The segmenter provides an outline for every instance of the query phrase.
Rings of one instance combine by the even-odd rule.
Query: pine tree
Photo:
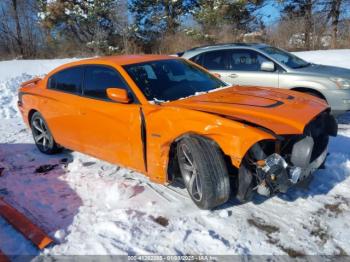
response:
[[[199,0],[196,8],[194,12],[194,16],[196,20],[202,27],[204,34],[208,32],[212,29],[220,30],[221,26],[227,26],[231,27],[232,32],[240,30],[241,31],[248,31],[252,26],[252,22],[256,22],[257,18],[254,13],[255,11],[263,5],[264,1],[262,0],[253,1],[245,0],[239,0],[235,1],[229,0],[215,0],[209,1],[203,0]]]
[[[157,40],[164,34],[174,34],[180,25],[181,24],[181,20],[186,14],[190,12],[196,2],[193,0],[131,0],[129,3],[129,9],[134,17],[134,37],[141,43],[146,46]]]
[[[67,37],[76,41],[95,51],[106,51],[106,49],[111,48],[110,44],[112,43],[116,32],[115,27],[115,23],[113,14],[117,12],[119,1],[115,0],[38,0],[40,8],[40,12],[38,15],[43,26],[49,30],[55,37]]]

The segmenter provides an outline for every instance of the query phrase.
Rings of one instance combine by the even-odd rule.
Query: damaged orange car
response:
[[[41,152],[51,154],[60,151],[63,147],[81,152],[144,173],[153,181],[166,184],[182,181],[194,203],[202,209],[211,209],[226,202],[233,193],[242,202],[248,201],[255,191],[267,197],[278,192],[286,192],[288,188],[310,176],[316,169],[320,168],[326,159],[329,137],[337,135],[337,123],[329,113],[330,109],[324,101],[309,95],[282,89],[230,86],[204,69],[188,61],[168,56],[141,55],[94,58],[66,64],[54,70],[43,78],[36,78],[21,85],[18,104],[24,120],[31,128],[36,145]]]

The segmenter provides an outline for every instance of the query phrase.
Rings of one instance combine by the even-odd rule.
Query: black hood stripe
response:
[[[197,101],[200,102],[215,103],[226,104],[230,104],[246,106],[256,107],[265,108],[274,108],[284,104],[284,103],[280,101],[276,101],[275,103],[268,105],[264,106],[248,104],[238,103],[228,102],[216,101],[200,100],[201,101]]]
[[[272,130],[265,127],[257,124],[240,118],[228,116],[220,114],[212,113],[214,112],[209,112],[204,110],[192,109],[192,110],[209,114],[214,115],[227,119],[234,121],[250,126],[261,130],[273,136],[278,140],[284,140],[284,138],[273,131]]]

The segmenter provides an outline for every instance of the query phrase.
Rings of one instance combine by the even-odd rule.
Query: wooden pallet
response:
[[[10,260],[0,249],[0,262],[10,262]]]

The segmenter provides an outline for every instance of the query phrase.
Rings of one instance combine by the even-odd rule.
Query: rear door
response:
[[[80,128],[79,123],[80,119],[79,106],[79,100],[82,90],[83,72],[84,74],[83,68],[79,66],[65,69],[54,74],[48,79],[47,88],[47,92],[48,96],[42,99],[43,103],[40,110],[52,133],[56,142],[70,149],[79,150],[79,130]]]
[[[145,172],[142,149],[141,129],[140,106],[125,81],[116,69],[100,65],[86,65],[85,70],[83,93],[80,110],[81,116],[81,122],[80,137],[84,152],[108,161],[116,163],[133,168],[142,172]],[[106,92],[106,88],[123,88],[127,90],[133,98],[133,102],[129,104],[124,104],[115,102],[109,99]]]

